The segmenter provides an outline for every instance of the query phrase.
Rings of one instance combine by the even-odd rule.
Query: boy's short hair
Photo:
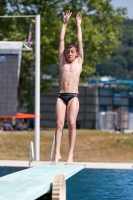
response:
[[[65,49],[69,49],[73,47],[75,47],[75,48],[78,53],[78,45],[73,43],[68,43],[70,44],[67,44]]]

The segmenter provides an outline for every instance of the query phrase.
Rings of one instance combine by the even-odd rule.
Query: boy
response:
[[[76,120],[79,108],[78,91],[78,86],[79,82],[80,74],[82,70],[83,56],[82,36],[81,25],[82,17],[81,13],[77,13],[76,19],[77,37],[78,46],[72,43],[68,44],[64,51],[64,39],[67,26],[72,12],[70,12],[70,10],[65,13],[63,13],[63,23],[60,34],[59,40],[59,44],[58,53],[60,65],[60,88],[56,103],[56,129],[55,136],[56,140],[55,145],[55,156],[54,160],[52,164],[57,164],[59,159],[61,158],[60,151],[62,132],[64,124],[65,116],[66,116],[68,128],[69,130],[69,146],[68,157],[66,162],[67,166],[73,164],[73,153],[76,135]]]

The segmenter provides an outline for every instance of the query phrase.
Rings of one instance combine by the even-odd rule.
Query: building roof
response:
[[[0,49],[3,50],[17,50],[20,49],[18,50],[22,49],[23,43],[24,42],[17,42],[7,41],[4,41],[0,42]]]
[[[27,42],[17,41],[1,41],[0,44],[0,50],[29,50],[29,51],[33,49],[29,46],[28,47],[28,43]]]

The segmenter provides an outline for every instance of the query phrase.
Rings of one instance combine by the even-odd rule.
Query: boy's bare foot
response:
[[[56,154],[58,155],[56,155],[55,153],[55,156],[54,161],[50,164],[54,164],[55,165],[59,163],[57,162],[61,159],[61,155]]]
[[[73,163],[73,154],[69,154],[68,157],[67,162],[66,160],[66,165],[72,165]]]

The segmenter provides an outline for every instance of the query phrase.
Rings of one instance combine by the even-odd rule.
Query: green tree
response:
[[[112,73],[112,77],[119,78],[132,79],[133,77],[133,40],[133,28],[132,30],[133,24],[133,20],[127,20],[121,24],[122,30],[123,35],[121,39],[121,44],[118,49],[116,53],[112,54],[112,55],[109,60],[103,60],[101,64],[99,65],[97,65],[96,73],[94,74],[97,74],[101,76],[105,75],[110,76]],[[115,64],[119,64],[120,67],[121,66],[122,71],[123,72],[119,73],[119,66],[118,69],[116,68],[116,70],[113,70]],[[105,67],[105,61],[107,65],[112,66],[112,72],[111,70],[110,72],[111,68],[110,70],[108,67]],[[118,70],[118,73],[117,71]]]
[[[61,12],[69,9],[73,12],[67,31],[65,39],[66,43],[72,41],[76,42],[76,32],[75,19],[76,13],[80,11],[83,16],[82,28],[83,34],[84,54],[85,56],[82,74],[81,75],[82,78],[89,76],[95,71],[96,64],[101,62],[103,58],[109,58],[109,55],[116,51],[120,43],[120,39],[122,35],[120,24],[125,19],[126,9],[124,8],[119,8],[115,10],[111,4],[111,0],[83,0],[85,1],[77,0],[69,0],[65,1],[51,0],[27,0],[21,0],[16,1],[10,0],[6,0],[6,5],[7,11],[5,12],[9,15],[30,15],[41,14],[41,74],[49,73],[53,75],[53,77],[58,77],[58,41],[59,34],[62,22],[61,17],[62,19]],[[28,18],[24,19],[15,19],[7,20],[10,25],[9,27],[4,25],[5,19],[2,20],[3,28],[0,33],[1,38],[0,39],[5,40],[20,40],[24,41],[27,37],[28,29],[30,22]],[[20,81],[19,87],[21,88],[21,91],[27,90],[27,77],[29,72],[30,71],[26,69],[31,67],[30,62],[32,56],[33,60],[33,54],[31,57],[31,52],[25,55],[23,52],[23,68],[21,72],[20,80],[25,78],[25,81]],[[42,79],[41,84],[41,88],[43,92],[49,90],[51,85],[50,80],[48,81]],[[54,72],[57,72],[57,73],[52,73],[53,69],[53,65],[55,68]],[[22,86],[22,82],[24,83]]]
[[[112,60],[113,59],[109,60],[103,60],[103,62],[99,65],[97,67],[96,74],[95,72],[96,75],[105,76],[111,76],[113,78],[125,78],[126,74],[126,67],[125,69],[125,70],[124,70],[122,66],[127,66],[127,62],[126,61],[123,57],[124,56],[119,56],[118,58],[117,56]]]
[[[132,29],[133,25],[133,20],[129,20],[129,19],[125,21],[124,21],[121,26],[122,27],[123,37],[121,38],[122,44],[122,45],[127,47],[128,45],[129,47],[132,46],[133,48],[133,41],[132,43],[133,37],[133,27]]]

